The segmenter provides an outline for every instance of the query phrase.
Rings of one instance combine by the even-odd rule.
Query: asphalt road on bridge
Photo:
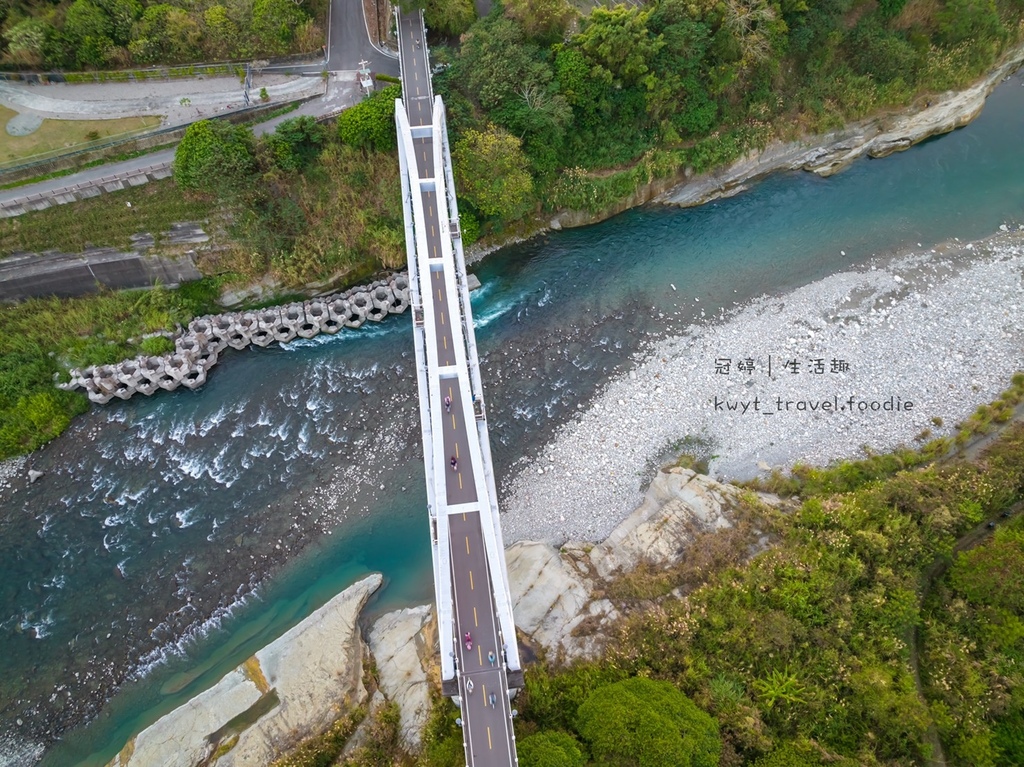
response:
[[[444,481],[448,515],[451,569],[456,636],[460,638],[454,649],[459,670],[463,725],[468,764],[474,767],[504,767],[516,764],[507,682],[502,663],[503,656],[477,494],[477,471],[469,450],[470,440],[477,440],[476,424],[465,421],[473,418],[473,403],[466,403],[462,384],[468,393],[468,376],[463,370],[463,376],[442,374],[437,381],[437,389],[430,393],[431,407],[441,414],[445,470]],[[441,246],[440,214],[435,191],[420,191],[427,244],[426,255],[430,270],[429,285],[421,285],[424,301],[429,291],[434,317],[437,364],[442,369],[456,365],[456,344],[464,343],[460,316],[450,317],[447,274],[455,268],[451,258],[446,264]],[[399,24],[404,102],[411,127],[432,123],[432,95],[421,15],[402,15]],[[416,167],[420,179],[433,178],[436,171],[433,161],[433,140],[430,136],[413,139]],[[463,638],[468,634],[472,637],[472,650]],[[454,651],[442,645],[441,652]]]

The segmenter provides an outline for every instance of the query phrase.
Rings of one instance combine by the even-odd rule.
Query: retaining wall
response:
[[[113,248],[92,248],[80,253],[46,252],[42,254],[17,253],[0,260],[0,301],[16,301],[43,296],[73,297],[95,292],[102,287],[113,289],[146,288],[157,284],[172,286],[202,278],[190,253],[180,257],[152,256],[143,254],[153,245],[153,236],[143,233],[132,237],[136,250],[124,251]],[[208,237],[200,226],[190,223],[173,224],[163,236],[165,242],[174,245],[186,246],[207,241]]]
[[[46,192],[31,195],[6,202],[0,204],[0,218],[8,218],[18,216],[31,211],[42,210],[55,205],[63,204],[97,196],[104,192],[112,192],[144,184],[150,181],[166,178],[171,175],[171,161],[150,165],[140,169],[105,176],[95,180],[71,185]]]

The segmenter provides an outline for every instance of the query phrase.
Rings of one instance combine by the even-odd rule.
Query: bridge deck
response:
[[[489,470],[489,447],[482,445],[473,399],[471,374],[466,362],[476,365],[474,349],[467,354],[467,337],[472,338],[470,311],[458,294],[459,279],[447,226],[448,208],[444,194],[444,168],[435,168],[434,104],[421,14],[399,16],[399,37],[405,113],[411,135],[412,158],[402,149],[403,164],[408,170],[411,195],[418,195],[421,206],[412,205],[414,244],[407,250],[417,263],[410,262],[410,275],[415,277],[422,308],[422,321],[414,320],[414,333],[421,324],[426,334],[423,364],[427,374],[421,378],[421,407],[429,411],[423,414],[425,453],[430,496],[443,529],[434,542],[447,541],[447,556],[435,558],[435,564],[448,561],[452,594],[438,593],[438,600],[451,599],[451,626],[439,626],[442,654],[455,653],[467,766],[493,767],[517,765],[503,642],[492,567],[499,566],[504,584],[504,558],[495,565],[488,555],[488,533],[500,543],[485,470]],[[472,635],[472,651],[462,639],[467,632]],[[438,445],[444,454],[436,455]]]

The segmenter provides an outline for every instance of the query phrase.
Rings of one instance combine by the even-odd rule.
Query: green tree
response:
[[[395,107],[395,99],[401,97],[401,85],[391,85],[373,94],[358,104],[342,112],[337,121],[339,138],[346,144],[366,150],[370,149],[382,152],[393,151],[397,145],[397,140],[394,113]]]
[[[545,45],[559,41],[564,35],[569,24],[577,15],[576,9],[565,0],[504,0],[504,11],[507,16],[520,24],[528,36]]]
[[[202,29],[198,22],[181,9],[165,3],[147,7],[134,29],[133,38],[128,47],[131,54],[138,61],[146,63],[183,61],[193,60],[198,57],[202,39]]]
[[[650,72],[650,64],[665,42],[660,35],[652,36],[646,24],[651,13],[629,6],[619,5],[608,10],[597,6],[585,20],[581,32],[573,38],[573,45],[578,46],[595,65],[590,74],[618,84],[634,84]]]
[[[491,124],[484,131],[468,130],[456,144],[453,153],[454,171],[460,194],[484,215],[512,220],[524,214],[532,203],[533,181],[528,171],[528,162],[522,150],[520,139]]]
[[[28,17],[15,24],[4,33],[4,37],[7,41],[9,53],[19,62],[30,66],[37,65],[42,61],[44,54],[44,45],[48,35],[56,31],[50,25],[38,18]]]
[[[255,39],[255,44],[260,52],[270,54],[278,54],[286,52],[295,30],[307,18],[302,9],[291,0],[255,0],[252,13],[252,33]]]
[[[133,27],[136,21],[142,16],[143,10],[141,3],[137,0],[97,0],[98,5],[104,10],[110,20],[111,37],[117,45],[124,46],[131,41]]]
[[[207,46],[215,58],[224,58],[229,57],[236,44],[240,34],[238,26],[229,14],[226,7],[220,4],[211,6],[204,11],[203,20],[206,31]]]
[[[935,16],[939,32],[939,40],[946,45],[953,46],[965,41],[988,42],[998,38],[1002,29],[994,0],[947,0],[944,7]]]
[[[475,7],[472,0],[428,0],[424,12],[424,20],[427,28],[448,36],[459,36],[467,30],[477,18]]]
[[[540,48],[526,41],[523,30],[518,24],[506,18],[491,16],[475,25],[465,38],[458,60],[453,68],[457,71],[455,77],[469,96],[474,97],[486,111],[493,110],[515,94],[518,89],[551,79],[550,66],[545,63]]]
[[[283,170],[292,171],[304,169],[315,160],[326,139],[326,128],[320,124],[312,116],[300,116],[283,121],[278,125],[273,133],[267,136],[265,140],[270,148],[274,163]]]
[[[516,744],[520,767],[583,767],[586,761],[575,738],[566,732],[553,731],[549,732],[540,732],[523,739]]]
[[[201,120],[189,126],[176,151],[173,166],[173,174],[176,182],[182,189],[210,192],[238,189],[254,172],[254,141],[251,129],[244,126],[235,126],[225,121]]]
[[[629,767],[717,767],[721,750],[717,723],[670,683],[639,677],[634,677],[598,689],[580,706],[577,717],[577,730],[588,744],[596,763]]]
[[[88,0],[75,0],[68,10],[65,19],[63,30],[64,36],[75,52],[76,61],[79,66],[89,66],[100,67],[105,64],[107,51],[114,46],[111,36],[113,27],[110,19],[102,9]]]

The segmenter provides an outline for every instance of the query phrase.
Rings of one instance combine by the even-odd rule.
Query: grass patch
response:
[[[217,211],[216,203],[204,198],[183,195],[171,179],[147,183],[138,187],[102,195],[66,205],[60,205],[0,221],[0,253],[7,254],[16,251],[38,252],[49,249],[59,249],[71,252],[84,249],[90,245],[100,246],[125,247],[129,245],[131,235],[147,231],[156,236],[168,230],[174,222],[207,220]]]
[[[103,120],[61,120],[45,119],[39,129],[26,136],[11,136],[6,131],[0,132],[0,163],[15,163],[49,153],[77,148],[85,144],[125,136],[159,126],[161,120],[159,116],[141,116]],[[18,113],[4,106],[0,106],[0,120],[5,124]]]
[[[0,459],[34,450],[59,434],[68,426],[72,417],[88,410],[88,401],[84,394],[57,390],[53,382],[70,367],[117,362],[128,357],[166,349],[168,340],[160,338],[143,338],[143,334],[174,328],[176,324],[187,324],[192,317],[215,310],[214,300],[220,291],[217,280],[200,280],[173,291],[160,288],[150,290],[100,294],[71,299],[33,299],[14,306],[0,305]]]

